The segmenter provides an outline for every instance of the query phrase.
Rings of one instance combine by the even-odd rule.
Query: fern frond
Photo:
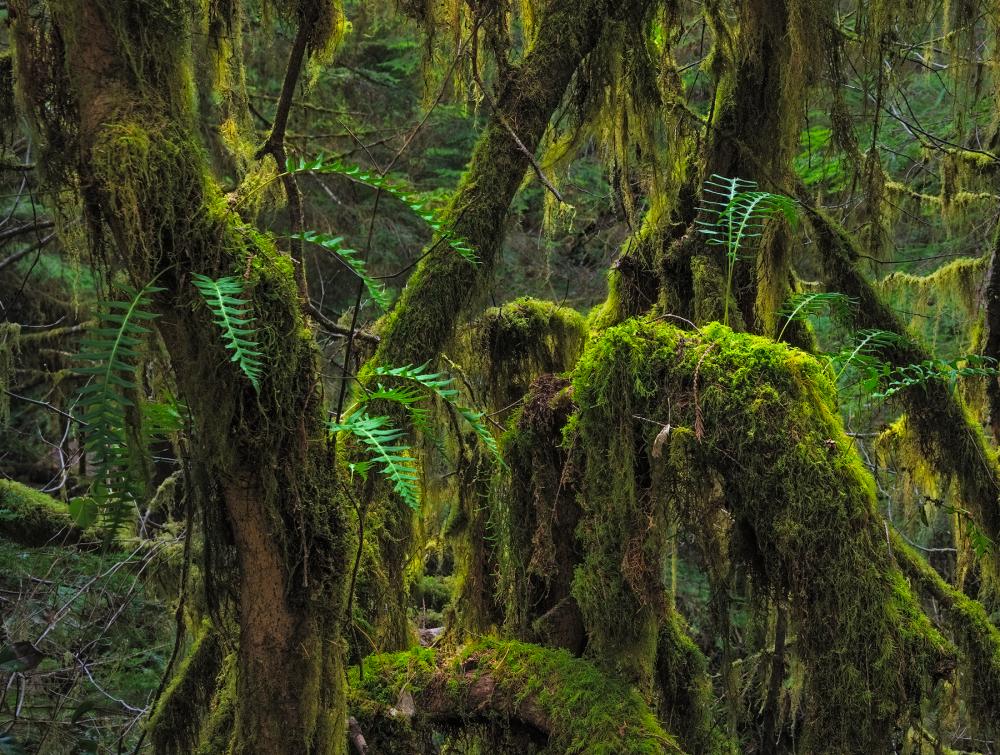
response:
[[[850,366],[862,366],[869,374],[869,380],[877,377],[874,373],[875,369],[885,374],[889,368],[876,356],[879,351],[899,343],[902,337],[891,331],[873,329],[859,331],[856,335],[858,340],[853,348],[843,350],[830,361],[840,363],[841,367],[835,378],[836,382]]]
[[[785,322],[776,339],[780,341],[789,324],[794,321],[828,312],[839,317],[846,315],[857,304],[857,300],[839,292],[811,292],[791,295],[779,311],[778,315],[785,318]]]
[[[453,403],[453,399],[458,395],[458,390],[451,387],[454,378],[447,377],[442,373],[427,373],[429,362],[419,366],[410,364],[399,367],[376,366],[373,371],[376,375],[411,381],[429,390],[443,400]]]
[[[292,174],[309,172],[324,174],[335,174],[373,189],[377,189],[401,202],[428,226],[434,234],[471,264],[479,264],[478,259],[468,240],[457,235],[446,227],[447,221],[445,216],[433,208],[417,194],[375,172],[368,171],[357,165],[346,163],[338,159],[325,157],[321,155],[311,160],[303,158],[287,160],[285,172]]]
[[[343,237],[307,231],[303,233],[292,234],[289,238],[300,239],[307,242],[316,244],[331,252],[363,282],[371,298],[382,311],[386,311],[390,303],[389,297],[383,286],[369,275],[365,261],[361,257],[358,250],[345,247]]]
[[[378,366],[373,370],[376,375],[411,381],[422,387],[454,408],[457,412],[468,424],[494,457],[502,462],[496,440],[483,421],[485,414],[461,405],[457,401],[459,391],[452,387],[454,378],[441,373],[428,373],[429,362],[418,366],[408,365],[397,367]],[[374,395],[369,395],[366,400],[370,400]],[[381,384],[377,388],[384,390]]]
[[[140,347],[151,332],[147,325],[158,316],[151,311],[150,295],[163,290],[151,284],[138,291],[127,286],[122,288],[129,297],[127,301],[112,300],[99,303],[99,326],[88,331],[82,342],[78,359],[92,364],[75,368],[75,373],[90,378],[79,394],[80,417],[86,424],[83,448],[93,459],[93,479],[91,495],[104,519],[110,537],[123,523],[142,491],[127,437],[129,415],[134,409],[138,387],[135,375],[139,367]]]
[[[250,310],[250,302],[244,295],[243,281],[237,277],[226,277],[215,279],[199,274],[194,274],[191,280],[209,307],[215,318],[215,322],[222,332],[226,349],[232,352],[231,362],[236,362],[258,393],[263,365],[259,358],[263,356],[256,338],[255,318]]]
[[[392,483],[394,490],[411,509],[418,510],[420,505],[419,486],[419,473],[416,469],[411,447],[404,442],[405,433],[402,429],[392,426],[387,416],[372,416],[358,409],[339,423],[331,422],[329,428],[331,433],[348,432],[357,437],[368,449],[370,457],[353,467],[364,475],[371,466],[380,466],[380,473]]]

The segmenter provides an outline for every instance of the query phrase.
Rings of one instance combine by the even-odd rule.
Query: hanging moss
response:
[[[936,353],[944,352],[957,355],[977,346],[975,340],[982,318],[980,296],[989,259],[986,255],[978,258],[962,258],[949,263],[928,275],[922,276],[896,272],[878,281],[876,290],[899,310],[915,313],[909,324],[913,331],[920,334]]]
[[[5,322],[0,324],[0,427],[4,427],[10,421],[10,398],[7,392],[11,389],[14,370],[14,358],[18,348],[20,332],[20,327],[18,323]]]
[[[717,475],[723,504],[734,525],[730,557],[742,562],[760,587],[790,594],[792,616],[798,629],[796,651],[806,665],[806,751],[881,751],[888,746],[895,725],[917,706],[925,679],[937,677],[953,663],[950,646],[925,617],[891,559],[883,528],[875,513],[874,485],[841,427],[832,387],[819,364],[801,352],[713,324],[696,336],[659,323],[630,322],[610,330],[588,348],[573,378],[574,397],[579,409],[567,432],[581,450],[583,518],[578,530],[586,554],[574,581],[574,592],[583,612],[593,655],[641,677],[649,674],[656,649],[656,616],[661,607],[665,521],[672,507],[694,522],[705,516],[706,481]]]
[[[996,735],[1000,730],[1000,631],[990,619],[983,606],[949,584],[901,538],[893,533],[892,545],[895,556],[905,572],[920,590],[939,602],[947,616],[951,630],[962,653],[961,659],[964,675],[960,683],[963,696],[972,710],[978,723],[984,725],[986,732]]]
[[[682,753],[675,739],[662,729],[637,691],[602,673],[592,663],[572,657],[569,653],[511,641],[485,640],[466,647],[451,657],[440,657],[428,649],[393,655],[373,656],[365,660],[364,676],[352,675],[350,710],[357,717],[370,747],[384,755],[429,751],[420,747],[431,742],[434,732],[451,733],[480,721],[505,729],[515,725],[540,733],[545,752],[616,755]]]
[[[1000,471],[996,453],[987,443],[981,426],[958,395],[938,380],[900,391],[899,398],[924,458],[941,478],[955,481],[959,498],[972,513],[977,524],[993,542],[1000,542],[1000,509],[997,492],[1000,487]],[[840,292],[858,301],[854,309],[854,326],[858,329],[876,329],[898,334],[901,338],[878,356],[896,368],[931,360],[931,354],[910,337],[903,323],[856,267],[860,254],[855,239],[826,215],[815,208],[804,205],[804,211],[814,229],[818,260],[822,266],[824,282],[828,290]],[[994,584],[1000,576],[1000,560],[993,554],[986,557],[986,575]]]
[[[576,470],[561,443],[562,430],[574,409],[568,380],[545,374],[535,382],[523,405],[511,420],[510,429],[502,438],[501,447],[507,467],[500,471],[493,495],[493,504],[500,555],[500,590],[504,605],[507,628],[519,639],[565,648],[576,654],[583,652],[585,644],[582,620],[571,590],[574,569],[583,556],[573,533],[580,517],[576,499]]]

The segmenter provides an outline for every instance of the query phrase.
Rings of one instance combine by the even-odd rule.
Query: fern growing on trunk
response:
[[[251,310],[249,300],[244,297],[243,281],[239,277],[231,276],[215,279],[199,274],[193,274],[192,282],[199,291],[215,317],[215,323],[220,328],[226,349],[232,352],[231,361],[236,362],[253,386],[259,393],[263,366],[259,358],[263,355],[256,337],[255,319]]]
[[[138,387],[135,375],[140,365],[140,347],[151,332],[147,325],[158,316],[150,310],[150,295],[163,290],[151,283],[140,290],[122,287],[130,298],[126,301],[109,300],[101,303],[100,326],[89,331],[82,343],[79,359],[93,364],[76,368],[77,373],[88,377],[90,381],[80,390],[81,418],[85,424],[84,449],[93,459],[93,481],[90,494],[95,506],[77,505],[71,511],[83,526],[99,514],[104,519],[108,535],[112,536],[124,522],[142,493],[142,484],[136,472],[133,449],[129,448],[127,433],[130,412],[135,410]]]

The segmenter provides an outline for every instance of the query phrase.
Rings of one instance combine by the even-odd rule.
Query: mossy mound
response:
[[[67,505],[26,485],[9,480],[0,480],[0,536],[27,547],[36,547],[48,544],[75,544],[84,539],[95,539],[86,531],[77,526],[71,517]]]
[[[660,618],[663,614],[665,534],[671,511],[680,514],[698,534],[724,545],[726,557],[741,564],[764,591],[789,600],[797,633],[796,652],[807,668],[804,751],[885,752],[896,727],[918,704],[926,680],[946,673],[954,666],[953,648],[930,624],[896,565],[875,506],[874,484],[841,426],[833,387],[817,360],[795,349],[713,324],[693,334],[659,322],[631,321],[607,331],[589,346],[572,379],[577,412],[566,431],[566,444],[578,449],[583,517],[577,531],[587,556],[576,572],[573,592],[583,612],[591,654],[642,682],[651,675]]]

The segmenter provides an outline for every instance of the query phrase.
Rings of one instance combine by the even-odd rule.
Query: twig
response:
[[[320,311],[310,300],[306,306],[306,311],[316,319],[323,329],[335,335],[345,337],[350,337],[352,330],[339,325]],[[378,335],[361,330],[353,331],[356,339],[377,345],[381,341]]]
[[[294,172],[286,171],[287,157],[284,143],[287,124],[295,88],[300,74],[310,32],[308,24],[300,22],[290,54],[272,128],[266,141],[256,154],[257,160],[268,154],[274,158],[278,171],[282,173],[282,179],[287,197],[291,229],[289,251],[295,266],[295,277],[302,300],[308,301],[308,291],[302,241],[299,237],[304,228],[304,214],[302,198]]]

